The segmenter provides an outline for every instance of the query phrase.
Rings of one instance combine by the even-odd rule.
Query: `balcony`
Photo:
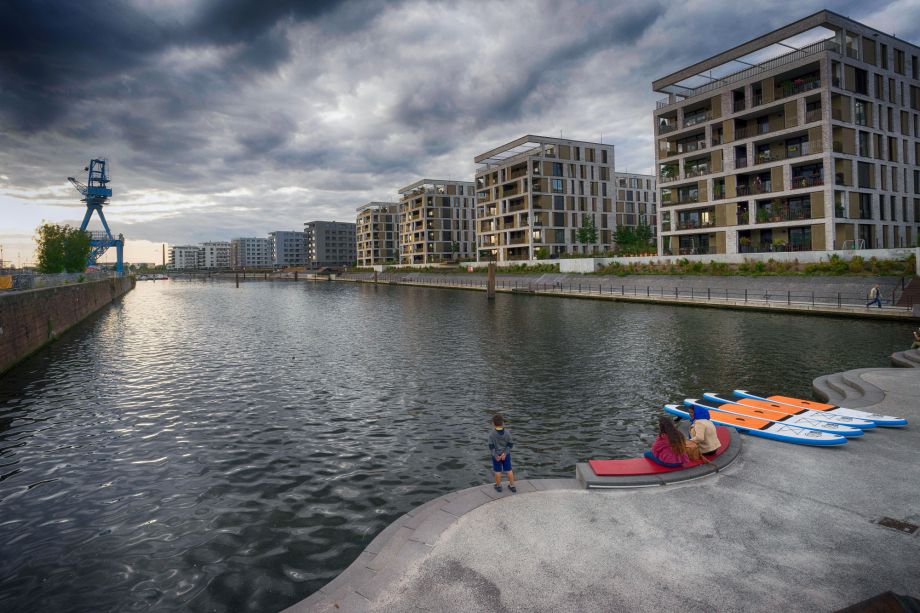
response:
[[[677,129],[677,123],[659,123],[659,134],[664,134],[672,132]]]
[[[746,107],[746,103],[744,99],[737,99],[739,100],[734,100],[733,105],[733,112],[738,112],[743,111]]]
[[[735,130],[735,141],[740,140],[777,131],[785,129],[785,125],[784,125],[775,129],[770,128],[769,124],[760,124],[756,125],[749,125]]]
[[[750,185],[738,185],[736,189],[738,196],[746,196],[770,193],[772,192],[772,181],[762,181],[749,184]]]
[[[816,143],[808,142],[804,142],[793,145],[787,145],[784,149],[777,152],[766,151],[762,151],[755,154],[755,165],[796,158],[821,152],[821,147]]]
[[[811,123],[823,120],[822,119],[822,109],[813,109],[806,111],[805,119],[805,123]]]
[[[712,194],[712,200],[719,200],[725,198],[725,189],[723,184],[722,186],[718,186],[714,187]]]
[[[819,175],[817,176],[808,176],[792,177],[790,187],[790,189],[799,189],[824,185],[824,177]]]
[[[748,211],[741,211],[737,213],[737,218],[736,225],[747,225],[750,221],[750,217]]]
[[[736,158],[735,163],[735,168],[737,169],[746,168],[748,165],[748,160],[745,156],[744,158]]]
[[[708,165],[701,165],[703,166],[687,167],[685,174],[685,178],[692,178],[701,176],[712,173]]]
[[[684,118],[683,126],[684,128],[693,126],[704,122],[712,119],[712,115],[711,111],[707,111],[700,113],[696,113],[692,115],[688,116]]]
[[[713,146],[717,146],[722,144],[723,142],[723,138],[722,134],[718,134],[718,135],[713,136],[711,140],[711,145]]]
[[[713,227],[716,225],[714,220],[705,221],[695,220],[679,220],[677,223],[677,230],[689,230]]]
[[[804,78],[785,82],[775,89],[775,100],[779,100],[788,97],[816,89],[821,87],[821,78]]]
[[[810,206],[800,207],[794,207],[784,206],[776,208],[761,208],[757,214],[757,223],[771,223],[812,219]]]

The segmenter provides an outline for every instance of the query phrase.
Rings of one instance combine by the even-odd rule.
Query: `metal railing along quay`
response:
[[[866,313],[868,300],[863,292],[785,290],[780,291],[746,288],[687,287],[643,284],[634,282],[618,284],[593,280],[558,282],[537,282],[527,279],[496,279],[496,290],[501,292],[627,300],[691,304],[708,304],[716,306],[782,309],[794,311],[838,312],[842,314]],[[486,291],[488,279],[479,276],[466,279],[439,275],[407,275],[403,273],[382,273],[377,276],[377,283],[478,290]],[[873,315],[881,314],[899,317],[912,317],[913,305],[895,306],[904,290],[900,286],[888,291],[883,290],[882,307],[872,306],[869,313]],[[373,278],[366,275],[346,274],[338,277],[347,280],[374,283]]]

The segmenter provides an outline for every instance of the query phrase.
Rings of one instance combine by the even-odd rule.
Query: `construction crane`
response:
[[[83,169],[88,173],[86,185],[82,183],[72,176],[67,178],[83,197],[82,202],[86,203],[87,209],[79,230],[85,232],[94,212],[97,212],[105,231],[89,231],[91,248],[87,265],[91,266],[95,265],[100,257],[111,247],[116,247],[117,258],[116,271],[123,274],[123,258],[124,238],[121,234],[116,239],[112,234],[103,212],[103,207],[112,195],[112,191],[107,185],[109,181],[107,170],[107,164],[105,159],[91,159],[89,165]]]

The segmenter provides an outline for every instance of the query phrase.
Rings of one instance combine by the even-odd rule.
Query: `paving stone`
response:
[[[405,522],[411,517],[406,514],[398,518],[379,533],[363,551],[370,553],[379,553],[393,534],[405,525]]]
[[[399,552],[415,531],[404,526],[400,526],[397,531],[391,532],[386,543],[385,542],[374,559],[367,563],[368,568],[376,571],[380,571],[388,564],[392,562],[394,558]]]
[[[540,479],[532,480],[531,482],[537,490],[542,491],[567,490],[578,489],[584,489],[584,485],[576,479],[566,479],[557,478],[553,479]]]
[[[410,540],[417,541],[433,545],[444,531],[458,519],[456,516],[439,509],[429,515],[427,519],[418,526],[415,531]]]
[[[342,613],[361,613],[370,610],[370,601],[358,592],[352,590],[335,595],[332,599],[332,604],[328,608],[320,609],[311,609],[311,611],[316,611]]]
[[[352,588],[374,575],[376,571],[370,569],[367,565],[374,559],[375,555],[365,551],[361,553],[355,561],[340,574],[320,590],[327,595],[331,595],[344,588]]]
[[[357,589],[358,593],[372,601],[383,591],[399,580],[415,564],[426,558],[431,552],[433,548],[427,544],[415,541],[407,541],[400,549],[397,556],[370,580],[366,581]]]
[[[437,510],[442,506],[450,501],[450,497],[445,496],[441,496],[425,503],[422,505],[408,512],[409,517],[404,521],[403,525],[410,528],[414,529],[424,522],[431,513]]]
[[[478,489],[474,488],[453,499],[453,500],[440,509],[458,517],[482,505],[492,501],[493,499]]]

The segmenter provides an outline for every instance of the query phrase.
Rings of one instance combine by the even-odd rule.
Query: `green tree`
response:
[[[597,241],[597,231],[593,216],[589,215],[585,215],[583,221],[582,226],[577,233],[577,238],[580,243],[587,244],[595,244]]]
[[[77,228],[66,225],[44,223],[36,229],[36,257],[38,270],[43,273],[81,272],[86,269],[87,259],[91,248],[89,235]]]
[[[614,238],[618,251],[623,254],[630,254],[636,241],[636,237],[635,230],[630,226],[618,226],[615,232]]]

